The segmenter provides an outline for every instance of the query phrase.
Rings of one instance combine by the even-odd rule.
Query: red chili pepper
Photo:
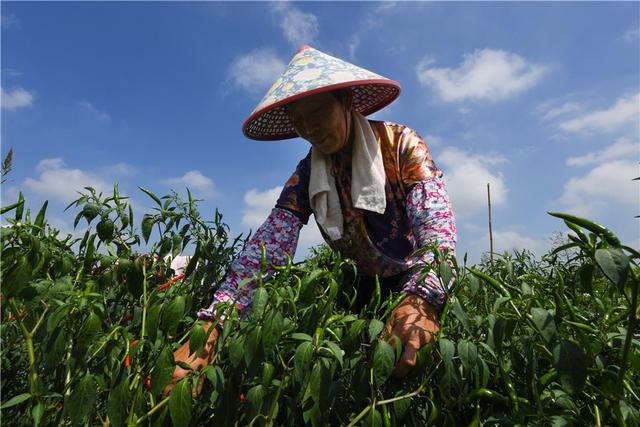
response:
[[[150,377],[147,377],[145,382],[146,388],[150,390],[151,388],[151,382]]]
[[[124,315],[123,315],[121,319],[121,322],[125,323],[131,321],[133,319],[133,315],[132,313],[128,313]]]
[[[244,401],[245,400],[245,396],[242,392],[239,397],[240,402],[241,401]]]
[[[182,279],[185,277],[185,274],[181,274],[181,275],[175,277],[165,283],[159,287],[157,288],[158,292],[159,292],[165,289],[173,283]]]
[[[125,367],[127,367],[127,369],[130,365],[130,353],[128,352],[125,359]],[[132,341],[130,345],[130,350],[137,344],[139,340],[137,339],[133,341]]]

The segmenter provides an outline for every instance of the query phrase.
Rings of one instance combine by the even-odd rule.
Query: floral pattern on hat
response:
[[[305,45],[293,58],[284,72],[276,81],[243,125],[243,131],[247,137],[258,139],[285,139],[297,136],[290,121],[284,105],[289,102],[312,93],[341,88],[350,88],[354,95],[354,109],[364,115],[370,114],[389,104],[398,96],[400,88],[399,84],[382,76],[329,55]]]

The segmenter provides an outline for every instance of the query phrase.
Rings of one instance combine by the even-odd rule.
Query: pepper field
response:
[[[553,213],[570,228],[569,242],[539,259],[525,251],[473,266],[452,258],[453,270],[443,261],[438,273],[444,283],[455,277],[437,340],[420,350],[418,362],[405,380],[390,377],[399,353],[377,337],[399,297],[381,301],[379,291],[360,313],[348,310],[354,296],[345,280],[354,264],[322,248],[304,262],[276,267],[275,275],[261,279],[249,317],[242,320],[230,306],[212,364],[180,381],[166,399],[161,395],[174,370],[173,350],[188,337],[193,352],[202,350],[206,333],[194,317],[195,309],[207,305],[247,238],[231,238],[219,212],[206,221],[197,210],[197,199],[181,200],[175,193],[160,198],[142,189],[156,203],[155,214],[136,217],[125,197],[120,197],[116,186],[112,195],[101,195],[90,189],[68,208],[77,214],[75,225],[89,225],[82,239],[62,235],[47,224],[46,204],[33,216],[22,199],[1,209],[7,225],[2,228],[1,414],[3,425],[202,426],[328,425],[417,426],[432,425],[635,426],[639,425],[640,389],[640,337],[638,326],[639,252],[621,243],[608,229],[587,220]],[[194,253],[183,278],[163,287],[175,276],[167,260],[186,250]],[[198,381],[204,381],[203,393],[194,400],[191,387]],[[448,254],[436,253],[442,261]]]

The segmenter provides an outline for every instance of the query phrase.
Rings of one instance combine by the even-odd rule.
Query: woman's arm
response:
[[[273,265],[283,265],[287,262],[287,258],[295,255],[299,234],[302,224],[296,215],[286,209],[274,208],[269,216],[253,236],[239,257],[233,262],[230,270],[224,282],[215,293],[213,301],[211,305],[198,311],[198,318],[209,320],[214,319],[214,308],[221,303],[231,302],[245,313],[250,309],[252,298],[256,285],[255,279],[260,272],[260,265],[262,254],[262,247],[264,246],[266,254],[265,274],[274,273]],[[247,281],[242,287],[238,286],[244,281]]]
[[[449,200],[444,181],[441,177],[436,176],[420,182],[416,184],[407,196],[407,213],[418,248],[429,246],[437,246],[439,250],[447,250],[452,254],[455,250],[457,239],[457,232],[454,217]],[[422,267],[434,263],[434,256],[432,251],[424,251],[414,256],[414,266],[412,274],[404,286],[404,290],[418,295],[424,299],[440,312],[444,304],[449,284],[441,283],[434,268],[421,281]]]
[[[389,336],[397,335],[404,348],[401,358],[397,364],[393,375],[404,378],[416,363],[418,350],[432,339],[439,330],[439,314],[446,298],[446,284],[442,284],[433,269],[423,279],[421,266],[434,263],[433,251],[425,251],[415,255],[413,273],[402,288],[410,294],[394,310],[387,324],[386,331]],[[448,249],[454,252],[457,238],[455,222],[443,180],[440,176],[435,176],[419,182],[412,188],[407,197],[407,213],[418,248],[435,244],[441,250]],[[389,338],[390,344],[395,345],[393,338]]]
[[[216,306],[222,303],[230,302],[236,305],[245,314],[249,311],[256,286],[255,278],[261,272],[260,267],[263,245],[266,253],[265,274],[271,274],[274,270],[273,265],[283,265],[287,262],[287,258],[295,255],[299,233],[302,223],[295,214],[286,209],[274,208],[266,220],[253,236],[237,260],[233,262],[231,269],[220,288],[215,292],[213,301],[211,305],[198,311],[198,318],[204,321],[205,330],[211,331],[202,354],[189,354],[189,341],[185,342],[179,349],[174,352],[174,360],[187,363],[194,371],[200,369],[211,361],[213,354],[213,345],[219,334],[218,328],[224,320],[224,316],[215,313]],[[175,384],[189,372],[176,365],[172,379],[165,389],[163,394],[167,395]],[[238,286],[246,279],[246,284],[242,287]],[[212,328],[214,320],[217,326]],[[194,395],[200,392],[194,390]]]

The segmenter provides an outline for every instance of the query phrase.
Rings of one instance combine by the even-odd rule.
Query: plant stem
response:
[[[272,402],[266,422],[266,426],[273,426],[273,419],[276,406],[281,394],[282,390],[286,385],[287,382],[290,376],[286,376],[281,382],[281,383]]]
[[[148,412],[136,421],[136,425],[139,425],[145,421],[158,411],[167,404],[169,400],[169,396],[165,398],[156,405]]]
[[[600,413],[599,410],[598,406],[595,404],[594,405],[594,409],[595,415],[596,421],[595,419],[596,425],[596,427],[601,427]]]
[[[145,335],[146,317],[148,304],[147,297],[147,288],[146,267],[146,263],[143,259],[142,265],[143,277],[143,305],[142,316],[141,335],[141,339],[145,339]]]
[[[19,314],[20,312],[17,307],[15,300],[12,298],[8,300],[12,310],[15,314],[15,317],[22,334],[25,341],[29,363],[29,386],[30,392],[33,396],[37,395],[36,385],[37,383],[38,375],[35,368],[35,354],[33,344],[33,335],[28,331]]]
[[[49,306],[45,304],[45,308],[44,308],[43,312],[36,323],[30,334],[33,336],[35,335],[43,323],[45,317],[48,311],[49,307]]]
[[[629,318],[627,328],[627,332],[624,346],[622,359],[618,373],[616,391],[617,389],[617,397],[622,398],[624,387],[624,377],[628,362],[631,344],[636,325],[636,314],[638,302],[638,289],[640,286],[640,280],[631,267],[631,286],[632,298],[629,309]]]
[[[367,405],[348,425],[347,427],[352,427],[356,425],[361,419],[365,417],[372,407],[371,405]]]

